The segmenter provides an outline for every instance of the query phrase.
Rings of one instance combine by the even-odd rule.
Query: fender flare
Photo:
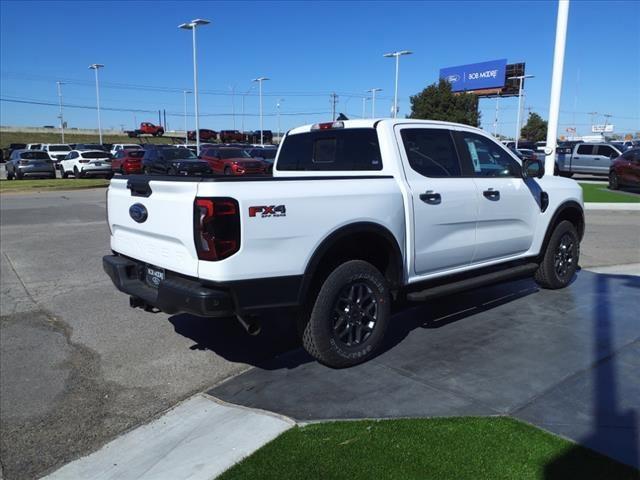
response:
[[[554,212],[547,226],[547,229],[541,246],[540,255],[543,255],[546,250],[547,245],[560,216],[565,212],[569,210],[575,210],[579,212],[581,220],[581,225],[577,227],[580,240],[582,240],[584,236],[585,226],[584,210],[580,204],[572,199],[559,205]]]
[[[388,228],[375,222],[356,222],[341,227],[335,230],[322,240],[311,256],[305,268],[303,279],[299,294],[299,299],[304,302],[315,275],[319,268],[321,260],[334,245],[344,239],[357,234],[371,234],[380,236],[387,242],[391,249],[391,260],[396,277],[392,279],[392,288],[401,286],[403,278],[403,267],[404,263],[401,249],[396,238]]]

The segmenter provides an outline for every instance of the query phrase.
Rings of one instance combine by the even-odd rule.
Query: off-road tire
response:
[[[555,228],[550,238],[540,264],[534,276],[535,280],[540,287],[547,289],[558,289],[566,287],[570,282],[574,275],[578,265],[580,249],[579,238],[576,228],[573,223],[565,220],[559,223]],[[561,245],[568,239],[571,243],[571,260],[565,257],[567,249],[562,250]]]
[[[383,342],[390,316],[391,297],[387,282],[384,277],[373,265],[361,260],[352,260],[339,265],[324,281],[312,306],[302,333],[302,343],[307,352],[320,362],[330,367],[337,368],[349,367],[366,361],[376,354]],[[354,286],[365,289],[370,298],[366,305],[374,304],[375,320],[369,332],[357,344],[349,345],[342,340],[334,328],[341,318],[336,313],[347,292]],[[351,311],[352,318],[356,319],[358,310],[362,316],[367,308],[360,308],[354,303]],[[373,317],[360,317],[362,322]]]

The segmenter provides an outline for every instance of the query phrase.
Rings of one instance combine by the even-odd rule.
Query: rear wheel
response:
[[[580,250],[578,234],[576,228],[571,222],[564,220],[556,226],[547,245],[546,250],[534,278],[541,287],[548,289],[556,289],[563,288],[568,285],[577,269]]]
[[[230,167],[228,167],[228,166],[224,168],[224,175],[228,175],[226,176],[232,175],[232,171]]]
[[[349,367],[365,361],[373,357],[382,344],[390,316],[391,297],[385,278],[373,265],[361,260],[351,260],[337,267],[327,278],[322,285],[303,329],[302,340],[304,348],[321,363],[334,368]]]
[[[14,178],[14,174],[11,172],[7,172],[6,177],[7,175],[7,180],[13,180]]]
[[[614,190],[618,190],[620,187],[619,183],[619,179],[615,171],[612,171],[609,176],[609,189]]]
[[[81,174],[77,167],[74,167],[73,174],[76,179],[81,178]]]
[[[60,167],[61,178],[63,178],[65,179],[69,177],[69,173],[67,173],[64,169],[64,167]]]

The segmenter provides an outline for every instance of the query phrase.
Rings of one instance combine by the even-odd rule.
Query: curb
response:
[[[151,422],[128,432],[113,440],[95,452],[67,464],[44,478],[48,480],[164,480],[179,480],[183,479],[208,480],[216,477],[296,424],[293,420],[278,414],[227,403],[205,394],[198,394],[183,402]]]
[[[640,211],[640,203],[609,203],[589,202],[584,203],[585,210],[621,210],[636,211]]]

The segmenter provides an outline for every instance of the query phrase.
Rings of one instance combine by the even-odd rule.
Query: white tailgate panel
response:
[[[112,231],[111,248],[118,253],[170,270],[194,277],[198,275],[198,261],[194,243],[193,222],[193,209],[198,183],[181,181],[172,182],[150,181],[152,193],[149,197],[131,196],[131,192],[126,188],[127,180],[112,180],[108,194],[108,221]],[[136,203],[144,205],[148,212],[148,219],[142,223],[135,222],[129,214],[129,208]]]

